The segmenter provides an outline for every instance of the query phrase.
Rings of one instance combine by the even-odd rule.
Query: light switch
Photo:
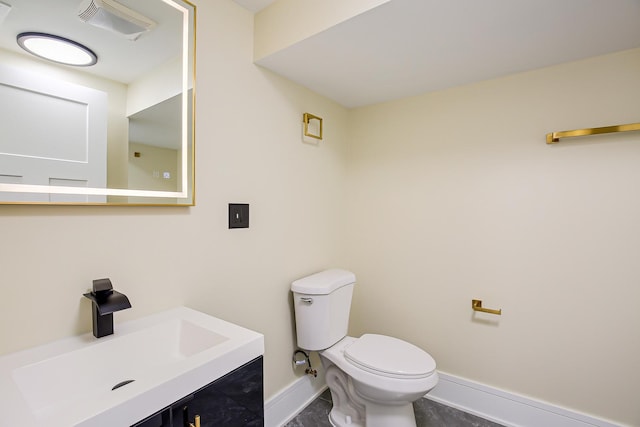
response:
[[[229,204],[229,228],[249,228],[249,204]]]

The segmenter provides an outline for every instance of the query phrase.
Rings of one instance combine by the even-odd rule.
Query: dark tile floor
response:
[[[418,427],[501,427],[500,425],[481,418],[424,398],[414,403],[414,409],[416,416],[416,422]],[[323,394],[316,399],[284,427],[332,427],[328,419],[328,415],[332,407],[331,397],[328,388]]]

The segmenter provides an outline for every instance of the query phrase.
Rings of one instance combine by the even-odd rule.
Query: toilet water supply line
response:
[[[312,368],[309,355],[305,352],[301,350],[294,351],[293,359],[294,367],[295,367],[307,364],[307,368],[305,369],[305,373],[309,375],[314,375],[312,376],[317,377],[317,370]],[[303,355],[305,359],[298,359],[297,356],[299,353]]]

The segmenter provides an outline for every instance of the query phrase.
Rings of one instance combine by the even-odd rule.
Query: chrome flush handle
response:
[[[304,303],[306,303],[310,305],[313,304],[313,298],[305,297],[301,297],[300,300]]]

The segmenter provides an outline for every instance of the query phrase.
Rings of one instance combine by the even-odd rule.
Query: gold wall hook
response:
[[[501,315],[501,309],[493,309],[483,308],[482,305],[482,300],[473,299],[472,302],[472,309],[475,311],[483,312],[492,314]]]
[[[309,137],[321,140],[323,139],[323,120],[322,118],[309,113],[304,113],[303,115],[304,131],[304,135]],[[309,125],[311,120],[318,120],[317,130],[318,130],[316,134],[309,132]]]

